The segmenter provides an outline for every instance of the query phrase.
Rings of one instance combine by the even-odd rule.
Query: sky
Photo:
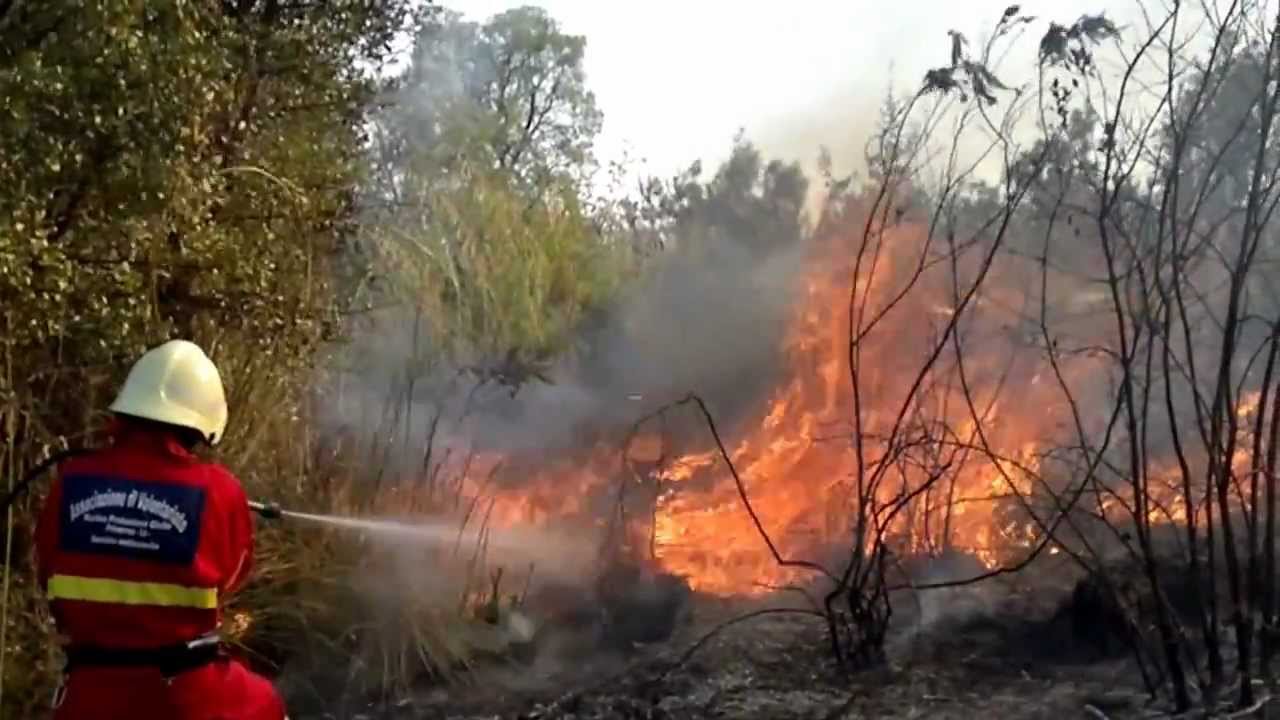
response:
[[[770,157],[800,161],[811,170],[821,145],[830,148],[838,172],[856,168],[891,78],[895,87],[915,90],[926,69],[949,63],[949,29],[959,30],[975,44],[983,39],[1012,0],[789,0],[785,2],[750,0],[525,0],[446,0],[442,3],[477,21],[525,3],[541,6],[560,22],[565,32],[586,37],[585,71],[605,120],[597,151],[603,160],[620,159],[624,152],[645,162],[642,168],[650,174],[670,175],[700,158],[708,168],[726,156],[739,127]],[[1069,24],[1083,13],[1104,11],[1122,23],[1135,4],[1128,0],[1039,0],[1020,3],[1022,12]],[[1009,84],[1030,81],[1038,36],[1026,35],[1017,44],[1021,59],[1011,54],[1005,66],[1020,70],[1001,77]]]

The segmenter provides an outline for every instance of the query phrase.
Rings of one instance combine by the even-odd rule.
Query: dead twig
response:
[[[1268,695],[1262,697],[1250,706],[1224,716],[1228,720],[1236,718],[1244,718],[1252,715],[1260,710],[1271,701],[1272,696]]]
[[[859,694],[855,692],[850,695],[844,702],[825,715],[821,720],[841,720],[853,706],[859,698]]]
[[[1090,704],[1086,704],[1083,709],[1086,714],[1098,720],[1111,720],[1104,712],[1093,705]]]
[[[1274,698],[1270,694],[1262,697],[1249,706],[1220,716],[1224,720],[1236,720],[1256,714]],[[1159,718],[1165,720],[1185,720],[1205,716],[1205,709],[1201,708],[1180,713],[1172,714],[1158,713],[1146,716],[1154,719]]]
[[[720,623],[706,633],[692,645],[678,658],[674,662],[646,684],[650,686],[662,683],[675,670],[682,666],[707,644],[725,630],[737,624],[768,615],[779,615],[784,614],[803,615],[820,618],[825,621],[826,615],[822,612],[804,608],[768,608],[750,612],[730,619]]]
[[[722,440],[717,426],[711,413],[702,398],[693,392],[676,404],[694,403],[698,407],[715,442],[720,455],[730,472],[741,500],[760,536],[769,549],[777,564],[783,567],[801,568],[816,572],[834,581],[836,577],[824,567],[811,561],[785,559],[764,527],[748,497],[744,484]]]

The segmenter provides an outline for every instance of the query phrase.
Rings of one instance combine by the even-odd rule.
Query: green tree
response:
[[[392,189],[410,172],[420,178],[430,172],[447,182],[448,174],[467,164],[508,172],[531,191],[553,182],[572,181],[579,185],[591,170],[591,148],[602,121],[593,95],[587,88],[582,64],[586,39],[563,33],[554,19],[536,6],[509,10],[481,23],[463,21],[458,13],[443,11],[434,15],[417,36],[410,67],[396,82],[397,102],[379,117],[378,136]]]
[[[529,378],[526,364],[545,361],[565,349],[578,322],[591,310],[606,303],[621,280],[625,248],[606,242],[597,234],[574,189],[563,185],[546,191],[531,203],[507,173],[493,170],[468,170],[453,189],[429,191],[423,186],[412,209],[395,215],[394,224],[377,228],[380,265],[393,277],[392,292],[423,314],[433,346],[442,358],[466,366],[485,366],[495,379],[515,385]]]
[[[554,19],[538,8],[524,7],[504,12],[483,23],[467,22],[449,10],[434,14],[418,33],[410,65],[392,84],[392,103],[377,115],[374,134],[378,181],[369,191],[369,220],[363,246],[372,250],[374,275],[383,280],[375,302],[409,308],[429,346],[427,356],[408,359],[422,371],[438,360],[483,367],[510,380],[529,376],[514,370],[515,365],[545,358],[566,347],[577,321],[590,309],[604,303],[619,280],[625,255],[587,206],[592,145],[601,121],[582,68],[585,39],[563,33]],[[398,309],[385,320],[402,322]]]
[[[717,247],[745,248],[758,255],[793,245],[806,236],[808,229],[804,212],[808,181],[797,163],[788,163],[775,159],[766,162],[759,150],[740,133],[735,137],[730,154],[709,180],[702,180],[702,166],[698,162],[669,179],[649,178],[641,183],[639,196],[623,204],[628,226],[644,242],[665,245],[672,242],[690,251],[715,253]]]
[[[366,176],[365,113],[376,89],[372,76],[414,14],[411,1],[302,3],[271,0],[137,2],[130,0],[51,0],[47,2],[0,2],[0,339],[0,458],[10,476],[50,445],[81,441],[138,351],[167,337],[182,336],[204,343],[225,370],[236,418],[229,447],[245,447],[245,461],[258,443],[236,443],[245,436],[261,437],[264,423],[291,416],[305,386],[294,381],[336,324],[333,259],[353,230],[356,189]],[[32,701],[45,699],[51,668],[38,593],[23,562],[34,497],[19,505],[5,545],[8,571],[0,645],[2,715],[26,717]],[[283,392],[280,404],[263,409],[248,396],[257,381]]]

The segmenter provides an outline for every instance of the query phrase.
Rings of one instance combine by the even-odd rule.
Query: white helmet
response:
[[[199,346],[186,340],[171,340],[147,352],[133,365],[110,411],[196,430],[212,445],[217,445],[224,433],[228,414],[223,385],[217,368]]]

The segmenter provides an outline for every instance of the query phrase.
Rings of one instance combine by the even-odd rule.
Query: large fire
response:
[[[857,357],[863,461],[860,468],[855,442],[855,406],[850,367],[850,296],[854,258],[862,238],[860,223],[853,232],[821,232],[802,280],[783,348],[786,372],[749,421],[735,423],[736,437],[724,439],[752,506],[783,558],[816,559],[827,546],[850,545],[861,486],[880,473],[870,506],[879,511],[901,504],[898,514],[881,520],[896,551],[934,553],[949,549],[966,551],[990,566],[1015,558],[1038,541],[1040,528],[1026,510],[1025,499],[1049,481],[1042,471],[1046,449],[1075,430],[1064,393],[1043,352],[1028,351],[1028,340],[1015,319],[1028,313],[1025,268],[998,262],[961,318],[962,368],[949,342],[929,373],[920,373],[957,305],[950,264],[932,262],[916,276],[927,243],[924,225],[903,223],[884,231],[879,253],[865,257],[857,285],[854,327],[866,328],[885,311],[860,344]],[[654,489],[650,516],[631,519],[633,539],[663,569],[686,576],[696,590],[721,594],[751,594],[794,581],[795,573],[779,566],[747,511],[738,488],[708,432],[700,451],[664,458],[664,440],[650,428],[626,445],[607,443],[539,467],[514,490],[494,497],[488,521],[494,524],[545,523],[584,513],[610,522],[610,508],[588,508],[590,498],[616,498],[621,486],[643,484],[636,467],[642,464]],[[1061,363],[1058,371],[1075,377],[1100,370],[1088,358]],[[1153,521],[1180,517],[1175,502],[1152,507]],[[471,473],[482,477],[505,459],[493,456],[475,462]],[[1116,497],[1098,497],[1088,502],[1106,514],[1115,509]],[[884,461],[896,423],[899,432],[890,461]],[[971,280],[975,265],[956,268]]]

